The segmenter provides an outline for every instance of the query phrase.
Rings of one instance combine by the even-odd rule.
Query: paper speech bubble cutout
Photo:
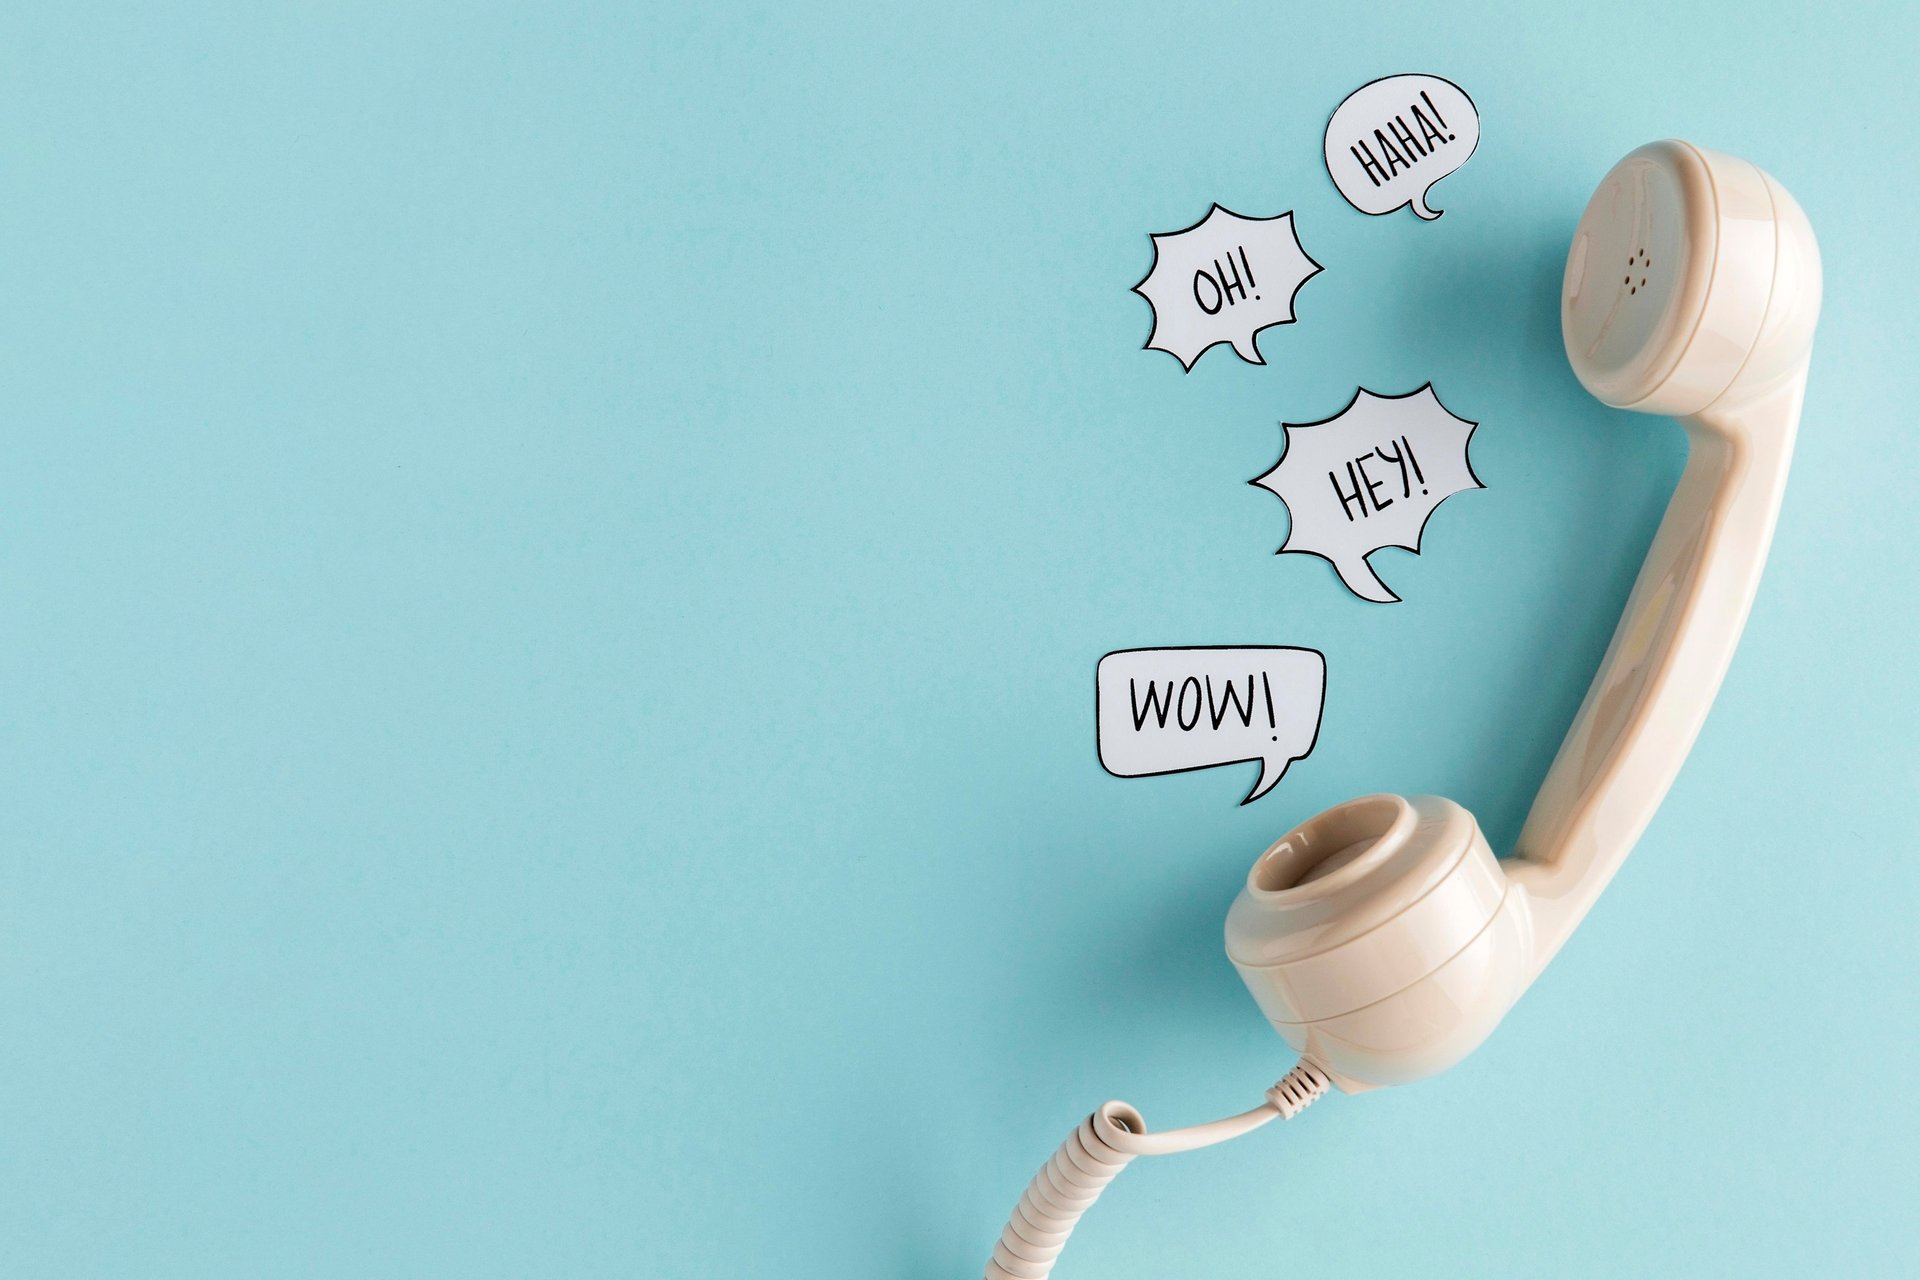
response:
[[[1282,646],[1132,649],[1112,652],[1101,658],[1096,672],[1096,716],[1100,764],[1110,775],[1127,778],[1178,773],[1236,763],[1261,762],[1261,771],[1243,806],[1270,791],[1293,761],[1309,755],[1317,739],[1325,691],[1325,657],[1316,649]]]
[[[1214,204],[1200,221],[1180,231],[1151,235],[1155,260],[1146,277],[1131,290],[1150,302],[1155,322],[1144,349],[1167,351],[1189,372],[1202,353],[1216,343],[1229,343],[1244,361],[1265,364],[1254,342],[1260,329],[1295,321],[1293,300],[1302,284],[1324,269],[1307,255],[1298,240],[1291,212],[1267,218],[1247,218]]]
[[[1376,549],[1397,545],[1418,554],[1424,527],[1436,506],[1455,493],[1483,487],[1471,467],[1467,449],[1477,423],[1459,418],[1443,407],[1430,383],[1404,396],[1381,396],[1360,388],[1345,409],[1330,418],[1307,424],[1283,424],[1284,452],[1275,467],[1248,483],[1269,490],[1287,504],[1291,525],[1286,541],[1276,554],[1299,552],[1328,559],[1349,589],[1362,598],[1383,604],[1400,600],[1374,573],[1365,559]]]
[[[1384,215],[1409,205],[1421,219],[1437,219],[1442,213],[1428,208],[1425,199],[1430,187],[1465,164],[1476,148],[1481,129],[1475,105],[1465,92],[1445,78],[1428,75],[1397,75],[1373,81],[1347,96],[1330,118],[1324,138],[1325,162],[1334,184],[1353,207],[1369,215]]]

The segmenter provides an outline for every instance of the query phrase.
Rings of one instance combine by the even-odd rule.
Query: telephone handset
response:
[[[1349,1094],[1435,1075],[1476,1049],[1564,943],[1624,860],[1664,796],[1700,729],[1741,634],[1770,543],[1790,461],[1822,291],[1819,250],[1806,216],[1785,188],[1750,162],[1672,139],[1636,149],[1607,173],[1581,217],[1567,260],[1560,311],[1567,354],[1581,383],[1607,405],[1679,418],[1690,436],[1689,459],[1598,673],[1546,777],[1509,859],[1497,859],[1470,813],[1446,798],[1372,795],[1313,816],[1260,855],[1226,921],[1226,950],[1261,1010],[1301,1059],[1256,1109],[1206,1126],[1149,1133],[1133,1108],[1110,1101],[1085,1119],[1029,1186],[986,1268],[986,1280],[1043,1280],[1080,1216],[1132,1157],[1208,1146],[1299,1110],[1332,1086]]]

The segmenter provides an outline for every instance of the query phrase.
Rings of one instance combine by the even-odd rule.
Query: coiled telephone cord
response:
[[[1083,1120],[1028,1185],[987,1262],[984,1280],[1046,1280],[1074,1227],[1115,1177],[1135,1156],[1168,1154],[1198,1149],[1238,1137],[1278,1118],[1291,1119],[1328,1089],[1330,1082],[1321,1070],[1303,1060],[1269,1090],[1264,1104],[1238,1115],[1186,1128],[1149,1133],[1140,1112],[1125,1102],[1108,1101]]]

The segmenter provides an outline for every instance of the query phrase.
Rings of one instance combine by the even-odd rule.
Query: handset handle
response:
[[[1752,399],[1727,407],[1715,405],[1683,422],[1691,441],[1688,461],[1595,679],[1548,773],[1517,841],[1509,879],[1528,894],[1534,926],[1534,975],[1551,960],[1637,842],[1687,756],[1735,651],[1763,569],[1785,486],[1805,387],[1805,366],[1794,375]]]

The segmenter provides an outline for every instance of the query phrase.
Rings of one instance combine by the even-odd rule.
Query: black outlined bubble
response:
[[[1328,174],[1346,201],[1362,213],[1379,216],[1409,207],[1422,220],[1438,219],[1443,211],[1430,209],[1425,198],[1434,185],[1463,166],[1476,150],[1480,135],[1479,113],[1472,99],[1456,84],[1439,76],[1410,74],[1378,78],[1347,95],[1329,118],[1322,145]]]
[[[1153,329],[1143,348],[1168,352],[1189,372],[1202,354],[1216,344],[1227,343],[1248,363],[1265,364],[1254,340],[1261,330],[1295,321],[1294,300],[1300,288],[1323,269],[1300,245],[1291,211],[1269,218],[1247,218],[1214,203],[1202,219],[1179,231],[1153,234],[1154,261],[1145,278],[1132,288],[1153,307]]]
[[[1294,761],[1307,757],[1316,745],[1325,697],[1326,662],[1319,650],[1290,646],[1195,646],[1120,650],[1103,655],[1096,670],[1096,733],[1101,766],[1112,776],[1129,778],[1167,775],[1243,763],[1260,762],[1261,773],[1241,804],[1250,803],[1274,788]]]
[[[1318,422],[1284,425],[1283,455],[1273,467],[1248,483],[1271,492],[1287,505],[1291,526],[1279,553],[1305,553],[1327,560],[1354,594],[1379,604],[1401,600],[1374,572],[1366,558],[1381,547],[1398,546],[1418,554],[1426,525],[1436,507],[1455,493],[1484,488],[1471,467],[1468,447],[1477,424],[1448,412],[1430,382],[1406,395],[1382,396],[1360,388],[1342,411]]]

